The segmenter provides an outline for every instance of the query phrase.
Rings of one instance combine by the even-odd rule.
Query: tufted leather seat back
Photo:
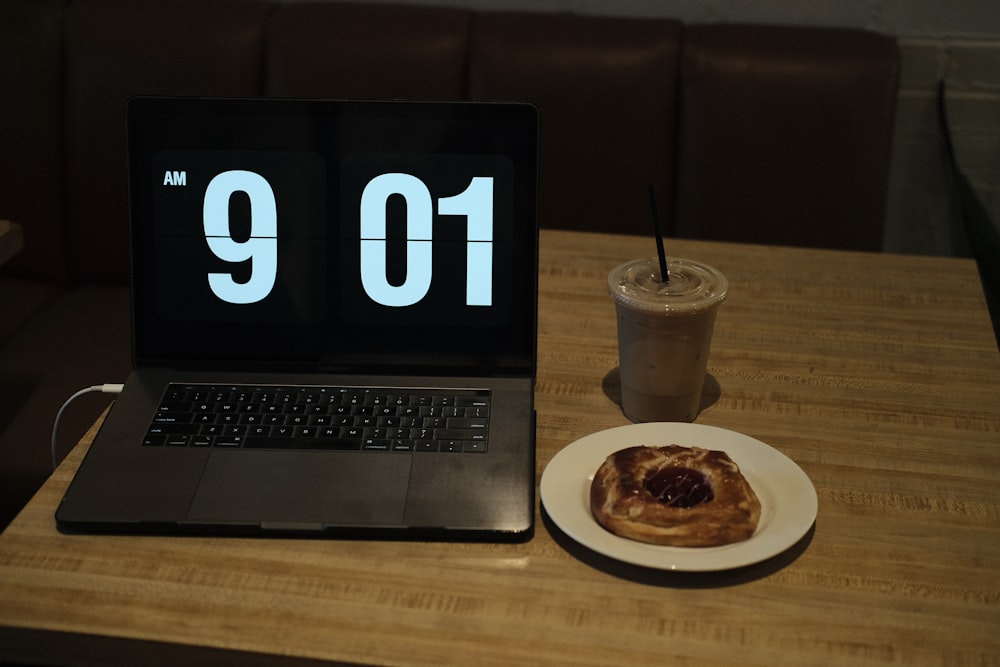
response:
[[[676,21],[559,15],[483,14],[474,22],[470,61],[470,96],[475,99],[527,100],[539,107],[541,145],[539,222],[541,227],[646,234],[651,230],[648,186],[655,185],[662,210],[670,210],[674,172],[674,121],[677,63],[681,24]]]
[[[137,94],[248,96],[259,95],[263,57],[263,24],[270,5],[252,0],[173,0],[169,2],[137,3],[130,0],[88,0],[67,5],[64,22],[64,63],[65,209],[69,267],[76,281],[119,282],[128,274],[127,188],[124,167],[125,153],[124,108],[127,98]]]
[[[9,93],[0,109],[0,122],[9,130],[0,137],[0,216],[20,222],[25,232],[25,250],[2,268],[3,276],[65,284],[126,283],[128,272],[127,193],[124,160],[124,105],[135,94],[298,97],[520,100],[538,105],[541,118],[540,223],[544,227],[645,234],[651,229],[647,188],[654,184],[667,234],[740,241],[878,249],[881,240],[898,63],[895,41],[864,31],[761,26],[683,25],[679,21],[339,2],[291,2],[271,0],[163,0],[152,4],[123,0],[5,0],[0,18],[0,84]]]
[[[699,25],[685,27],[682,47],[675,228],[679,236],[772,244],[880,250],[882,241],[895,101],[899,74],[899,57],[894,39],[857,30],[743,25]]]

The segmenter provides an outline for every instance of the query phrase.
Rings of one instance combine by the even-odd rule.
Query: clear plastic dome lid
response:
[[[710,266],[686,259],[672,258],[668,260],[669,282],[662,282],[658,259],[654,257],[628,261],[618,266],[610,272],[608,279],[610,292],[615,301],[633,308],[655,312],[692,312],[711,308],[721,303],[728,294],[728,281],[722,273]]]

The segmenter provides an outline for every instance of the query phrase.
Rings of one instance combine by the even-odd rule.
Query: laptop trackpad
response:
[[[188,514],[188,520],[212,522],[290,525],[313,524],[316,529],[329,524],[351,526],[398,525],[402,522],[412,457],[407,454],[384,454],[357,452],[321,452],[217,450],[212,452]]]

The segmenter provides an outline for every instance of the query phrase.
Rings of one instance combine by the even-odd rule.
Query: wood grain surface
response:
[[[711,264],[727,274],[732,289],[718,316],[702,413],[696,422],[739,431],[771,445],[793,459],[812,479],[820,499],[816,525],[798,544],[766,562],[733,571],[689,574],[626,566],[574,544],[539,511],[535,538],[524,544],[460,544],[307,540],[68,536],[57,533],[52,514],[90,440],[86,437],[0,539],[0,661],[81,664],[312,664],[317,661],[402,665],[884,665],[1000,665],[1000,360],[975,267],[971,260],[883,255],[671,240],[666,251]],[[617,348],[613,309],[605,283],[608,270],[621,261],[656,252],[648,239],[547,231],[541,235],[537,409],[537,476],[556,452],[586,434],[627,423],[616,403]]]

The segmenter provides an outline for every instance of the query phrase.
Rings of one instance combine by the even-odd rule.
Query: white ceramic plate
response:
[[[555,455],[544,470],[540,485],[541,500],[552,521],[573,540],[601,554],[624,562],[652,568],[681,571],[712,571],[729,569],[757,563],[785,551],[803,537],[815,521],[818,503],[814,486],[804,472],[788,457],[764,443],[745,435],[716,427],[685,423],[644,423],[619,427],[591,434],[568,445]],[[589,491],[595,473],[607,456],[620,449],[636,445],[663,446],[672,444],[725,451],[737,464],[761,501],[761,513],[757,529],[748,541],[717,547],[689,548],[650,545],[614,535],[599,525],[590,512]]]

